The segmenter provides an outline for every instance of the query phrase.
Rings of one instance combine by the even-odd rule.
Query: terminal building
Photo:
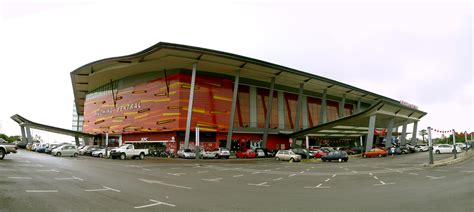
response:
[[[196,128],[199,128],[199,145],[205,149],[225,147],[235,150],[245,148],[287,149],[293,146],[311,146],[315,145],[344,146],[362,145],[369,149],[378,144],[389,145],[399,135],[399,143],[416,142],[417,123],[426,114],[415,106],[403,101],[399,101],[337,81],[320,76],[259,60],[225,52],[190,46],[161,42],[135,54],[104,59],[85,64],[70,73],[72,79],[76,116],[75,130],[82,128],[82,134],[76,135],[76,140],[85,134],[89,135],[85,142],[103,142],[107,136],[108,144],[115,146],[125,143],[133,143],[145,145],[155,145],[174,151],[181,148],[195,148]],[[413,124],[412,139],[407,142],[407,124]],[[22,128],[35,127],[24,123],[26,119],[18,121]],[[396,132],[398,127],[402,127],[401,132]]]

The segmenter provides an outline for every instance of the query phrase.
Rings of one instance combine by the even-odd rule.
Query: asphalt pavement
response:
[[[421,165],[428,162],[428,153],[419,153],[382,158],[369,158],[351,157],[348,163],[314,161],[298,163],[279,162],[271,159],[195,160],[151,158],[143,160],[113,160],[80,156],[79,158],[59,157],[21,150],[18,154],[8,155],[0,163],[0,211],[302,211],[470,211],[474,211],[474,158],[453,165],[438,167],[428,167]],[[449,153],[445,155],[435,155],[436,160],[452,157]]]

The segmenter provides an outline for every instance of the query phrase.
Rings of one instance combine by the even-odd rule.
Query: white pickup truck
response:
[[[144,159],[145,155],[149,154],[148,153],[148,149],[135,149],[133,144],[125,144],[117,148],[110,151],[110,155],[112,158],[113,159],[119,158],[122,160],[128,158],[137,158],[137,157],[142,160]]]
[[[5,156],[7,154],[13,153],[17,153],[17,147],[16,145],[12,143],[8,143],[4,140],[1,137],[0,140],[0,160],[2,160]]]

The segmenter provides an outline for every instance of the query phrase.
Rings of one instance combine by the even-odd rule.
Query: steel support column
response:
[[[327,97],[326,99],[327,93],[327,89],[324,89],[323,92],[323,96],[321,106],[319,121],[319,124],[323,124],[327,122]]]
[[[263,139],[262,148],[266,148],[267,146],[266,147],[268,137],[269,125],[271,117],[272,112],[273,98],[274,89],[275,81],[275,77],[272,77],[271,82],[268,100],[267,108],[267,112],[264,125],[264,130]]]
[[[295,132],[300,130],[300,125],[301,107],[302,99],[303,95],[304,83],[300,83],[299,90],[297,105],[296,112],[295,122],[293,131]]]
[[[374,114],[375,115],[371,115],[369,119],[369,126],[367,138],[366,147],[366,152],[370,151],[371,150],[373,146],[374,134],[376,119],[376,115]]]
[[[76,134],[75,139],[75,143],[78,148],[80,146],[79,139],[79,138]]]
[[[237,71],[236,69],[235,76],[234,85],[232,99],[231,113],[230,116],[228,132],[226,144],[226,148],[230,150],[231,146],[233,132],[235,116],[236,106],[238,90],[240,75],[240,69],[238,69]]]
[[[407,125],[407,121],[405,121],[402,127],[402,132],[400,140],[400,144],[401,146],[405,146],[406,144],[406,135]]]
[[[282,91],[278,91],[278,117],[279,129],[285,129],[285,116],[284,97],[284,93]]]
[[[194,63],[193,65],[191,82],[190,89],[189,99],[188,104],[188,111],[187,115],[186,124],[185,139],[184,148],[189,148],[189,142],[191,125],[192,117],[193,105],[194,93],[195,85],[196,71],[197,67],[197,63]]]
[[[416,139],[417,133],[417,127],[418,121],[415,121],[413,124],[413,130],[412,134],[411,145],[415,146],[417,141],[417,137]]]
[[[356,114],[357,113],[361,111],[361,98],[359,98],[357,102]]]
[[[303,129],[307,129],[309,127],[308,110],[307,96],[303,96],[302,99],[302,104],[301,108],[302,112],[301,114],[302,122],[302,127]]]
[[[256,102],[257,96],[257,91],[256,87],[252,86],[250,86],[249,89],[249,99],[250,97],[249,104],[249,108],[250,114],[249,121],[250,119],[250,124],[249,124],[251,128],[257,128],[258,126],[257,119],[258,121],[257,110],[257,100]]]
[[[392,146],[391,142],[392,140],[392,136],[394,121],[393,117],[389,122],[387,127],[387,131],[385,144],[385,148],[387,149],[391,147]]]

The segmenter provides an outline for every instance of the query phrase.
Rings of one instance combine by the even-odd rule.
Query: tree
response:
[[[421,130],[419,131],[419,135],[422,136],[423,140],[423,143],[425,143],[425,137],[427,134],[427,133],[426,129]]]

